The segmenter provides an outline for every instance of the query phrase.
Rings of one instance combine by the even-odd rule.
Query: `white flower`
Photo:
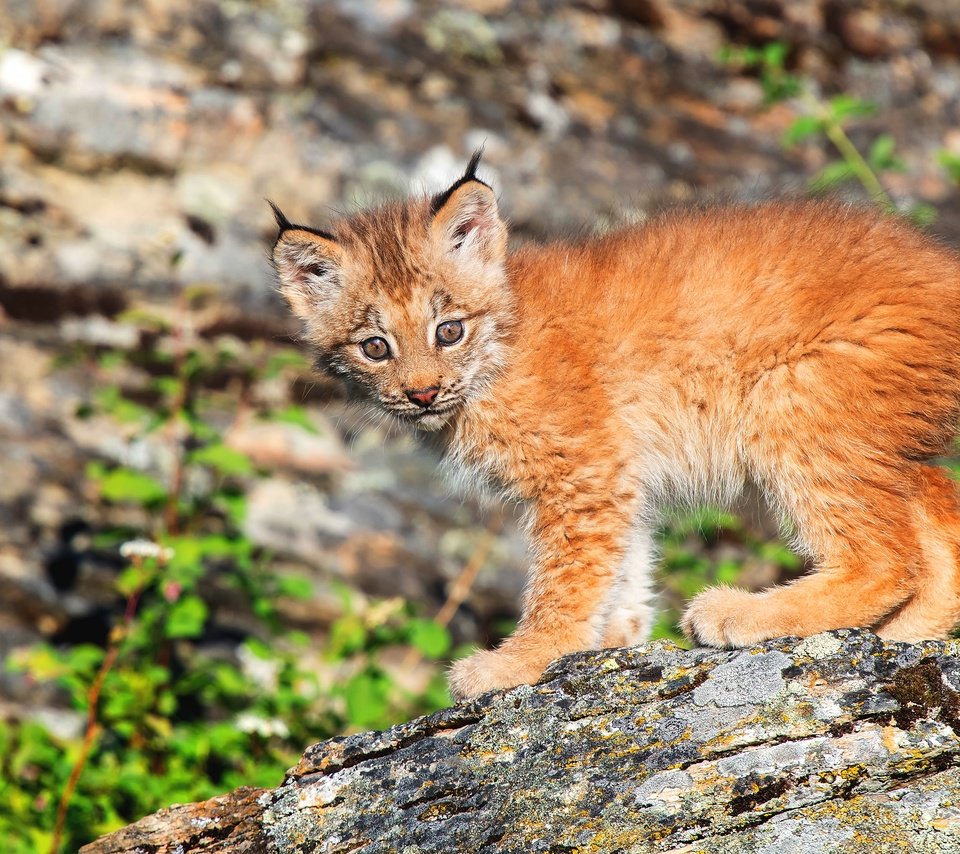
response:
[[[152,541],[141,538],[140,538],[123,543],[120,547],[120,555],[125,558],[135,557],[146,558],[154,558],[163,562],[169,561],[174,555],[174,550],[168,547],[164,547]]]
[[[281,719],[267,719],[252,713],[246,712],[238,715],[235,722],[238,730],[248,733],[255,733],[265,738],[276,736],[286,739],[289,735],[289,729]]]
[[[276,690],[282,662],[273,658],[263,658],[252,651],[248,645],[242,643],[237,650],[237,655],[240,662],[242,672],[251,680],[270,691]]]

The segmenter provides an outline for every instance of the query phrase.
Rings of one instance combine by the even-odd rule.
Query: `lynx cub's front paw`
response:
[[[533,684],[542,673],[543,667],[534,666],[507,652],[494,650],[478,652],[453,664],[448,674],[448,680],[451,694],[456,701],[480,695],[488,691],[508,689],[521,684]]]

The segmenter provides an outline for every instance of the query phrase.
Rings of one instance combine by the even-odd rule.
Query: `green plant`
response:
[[[960,185],[960,155],[944,149],[939,152],[938,156],[938,160],[940,164],[947,172],[954,183]]]
[[[95,461],[87,466],[88,480],[104,506],[139,508],[142,527],[104,527],[95,534],[97,548],[116,549],[126,564],[113,583],[120,606],[106,645],[38,646],[15,655],[7,664],[33,680],[57,683],[70,706],[84,717],[82,738],[64,738],[36,723],[0,722],[0,833],[6,852],[72,851],[94,838],[172,802],[199,800],[240,785],[275,785],[306,744],[354,728],[387,725],[450,702],[438,667],[424,687],[401,687],[383,660],[391,647],[414,648],[430,662],[442,659],[451,645],[445,628],[415,615],[405,602],[370,603],[342,591],[343,615],[333,624],[326,650],[310,665],[306,636],[283,630],[278,604],[286,597],[309,598],[314,593],[309,578],[270,573],[268,560],[242,532],[246,487],[259,476],[250,458],[230,447],[208,409],[206,389],[225,375],[233,378],[224,396],[234,408],[249,406],[247,390],[258,375],[276,375],[303,357],[260,350],[254,365],[241,363],[229,350],[210,346],[189,333],[192,295],[183,295],[175,323],[140,312],[135,321],[156,340],[156,347],[135,353],[89,352],[81,354],[98,379],[96,392],[78,414],[111,418],[125,425],[133,438],[154,439],[169,451],[166,473]],[[227,596],[259,624],[234,651],[207,642],[220,602]],[[265,415],[314,429],[304,410],[291,405]],[[149,376],[146,390],[127,388],[121,379],[133,369]],[[324,681],[316,665],[324,663],[338,678]]]
[[[843,92],[825,99],[818,95],[808,79],[787,70],[789,47],[782,42],[773,42],[760,47],[725,47],[721,52],[720,60],[740,69],[754,69],[758,72],[766,106],[789,100],[795,101],[802,111],[782,137],[784,147],[793,147],[805,140],[825,139],[838,156],[827,163],[811,182],[813,192],[821,192],[849,181],[857,181],[875,202],[888,212],[901,213],[921,226],[930,225],[936,218],[936,209],[926,203],[917,203],[901,211],[884,187],[881,178],[887,172],[902,172],[906,166],[896,151],[896,142],[890,134],[880,133],[873,138],[865,152],[861,152],[848,133],[848,127],[853,120],[876,114],[876,104]]]
[[[428,660],[442,659],[450,650],[450,637],[445,627],[432,620],[415,617],[409,604],[400,599],[386,600],[367,608],[358,608],[355,597],[348,588],[342,587],[340,592],[344,613],[332,626],[326,652],[329,661],[344,663],[342,679],[332,692],[332,696],[342,701],[342,713],[350,728],[382,728],[398,721],[398,710],[403,710],[401,718],[424,713],[449,704],[450,700],[443,672],[435,669],[423,694],[415,695],[393,680],[378,656],[380,652],[392,647],[409,647]]]
[[[658,574],[658,585],[662,592],[662,604],[651,636],[671,640],[682,646],[690,645],[678,626],[684,604],[703,589],[719,584],[735,585],[741,582],[744,569],[749,562],[768,565],[778,580],[786,580],[802,568],[802,560],[779,539],[767,539],[752,532],[736,514],[710,506],[672,513],[658,535],[662,550]],[[727,549],[717,549],[719,544],[727,544]]]

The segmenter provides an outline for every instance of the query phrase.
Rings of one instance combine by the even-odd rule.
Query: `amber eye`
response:
[[[440,324],[437,328],[436,333],[437,342],[442,345],[447,346],[457,343],[463,336],[464,329],[462,321],[451,321]]]
[[[376,361],[380,361],[386,359],[390,354],[390,349],[388,344],[382,337],[372,337],[361,342],[360,346],[364,354],[370,359]]]

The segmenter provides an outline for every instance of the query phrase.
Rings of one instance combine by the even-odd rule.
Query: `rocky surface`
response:
[[[682,650],[664,641],[631,649],[579,654],[555,662],[537,685],[489,695],[379,733],[364,733],[311,746],[277,790],[244,790],[201,804],[172,807],[83,848],[83,854],[143,851],[386,852],[742,852],[949,852],[960,846],[960,643],[885,644],[870,633],[844,630],[805,639],[768,642],[745,651]]]

